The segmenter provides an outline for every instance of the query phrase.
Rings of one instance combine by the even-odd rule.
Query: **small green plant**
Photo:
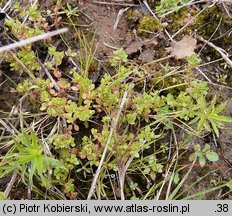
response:
[[[35,4],[34,6],[30,7],[27,13],[27,15],[28,15],[30,20],[33,21],[37,21],[41,19],[42,17],[39,11],[38,10],[38,5]]]
[[[94,177],[98,175],[93,196],[97,199],[113,199],[117,196],[127,199],[180,199],[195,197],[204,197],[205,193],[223,188],[226,192],[231,190],[231,182],[226,184],[221,180],[210,185],[210,189],[194,194],[190,190],[208,174],[199,177],[186,188],[184,184],[191,173],[197,162],[203,167],[208,162],[214,162],[219,159],[218,155],[206,144],[192,146],[188,143],[197,143],[200,137],[202,141],[206,135],[210,136],[216,134],[216,139],[225,123],[231,122],[231,118],[221,115],[226,103],[218,104],[216,96],[211,100],[208,84],[196,78],[193,68],[199,66],[202,53],[198,56],[194,53],[181,62],[171,59],[164,50],[166,34],[176,35],[182,27],[188,24],[181,34],[191,33],[192,21],[198,11],[197,6],[192,10],[186,7],[177,12],[181,8],[188,4],[189,0],[162,0],[156,2],[156,10],[164,22],[146,14],[141,16],[141,11],[131,9],[131,24],[138,25],[137,32],[141,38],[155,32],[154,38],[158,43],[151,38],[139,46],[142,52],[155,48],[154,61],[139,65],[133,58],[137,58],[137,51],[128,60],[128,53],[122,48],[114,51],[112,58],[102,62],[102,53],[95,58],[96,45],[95,34],[91,29],[82,31],[84,22],[90,24],[91,18],[77,3],[68,4],[64,1],[56,0],[52,10],[43,10],[39,3],[29,8],[16,2],[12,18],[6,20],[5,33],[12,33],[19,41],[65,25],[69,26],[69,33],[17,49],[1,54],[2,61],[12,73],[25,71],[29,76],[22,73],[14,80],[15,76],[10,77],[17,85],[16,91],[22,96],[19,106],[12,110],[9,119],[4,118],[8,113],[1,112],[4,117],[0,120],[1,132],[0,145],[4,147],[0,159],[0,177],[7,176],[16,171],[20,174],[23,183],[36,192],[36,198],[58,198],[78,199],[88,197],[89,187]],[[180,164],[190,155],[191,164]],[[19,131],[18,120],[26,128]],[[97,80],[91,80],[94,74],[100,75]],[[41,191],[49,191],[45,196]],[[4,198],[4,194],[0,192],[0,198]],[[168,31],[163,32],[165,25]]]
[[[194,145],[194,148],[195,152],[190,155],[189,160],[191,161],[195,161],[193,160],[198,159],[199,163],[201,167],[204,167],[206,163],[206,159],[207,159],[211,162],[215,162],[218,161],[219,158],[217,153],[210,150],[210,145],[206,144],[202,150],[201,146],[199,144],[195,144],[197,145]]]
[[[21,134],[18,135],[15,139],[13,148],[7,155],[7,157],[1,157],[1,161],[0,163],[2,168],[1,171],[1,176],[5,176],[15,170],[19,170],[22,178],[25,182],[25,178],[28,176],[29,181],[31,186],[33,186],[33,180],[34,176],[38,176],[41,181],[42,185],[48,188],[50,187],[50,183],[48,173],[51,170],[56,167],[59,167],[63,169],[66,169],[59,161],[51,157],[46,155],[44,151],[41,143],[35,133],[32,130],[28,135],[24,129]]]
[[[199,98],[197,108],[195,112],[194,111],[195,118],[188,124],[192,124],[197,123],[197,129],[200,133],[204,128],[206,132],[210,132],[212,131],[217,135],[215,136],[219,137],[219,128],[221,128],[225,125],[223,124],[226,123],[232,122],[232,119],[229,117],[221,115],[220,114],[224,109],[226,105],[227,104],[222,104],[217,107],[215,106],[216,104],[216,97],[215,95],[208,108],[204,97]]]
[[[187,3],[188,2],[190,1],[188,0],[160,0],[160,2],[158,6],[156,7],[156,11],[161,14],[163,14],[170,10],[175,10],[175,12],[178,8],[180,6]]]
[[[189,56],[186,58],[189,66],[191,67],[195,67],[199,65],[201,62],[201,61],[198,56],[194,53],[193,54]]]
[[[128,56],[124,50],[122,49],[124,48],[121,48],[119,49],[115,51],[114,50],[114,54],[113,57],[110,62],[111,62],[111,66],[118,66],[119,64],[127,62],[127,58]]]
[[[75,172],[87,178],[99,165],[100,159],[106,143],[110,134],[111,122],[117,111],[124,91],[129,89],[128,104],[119,120],[120,124],[117,133],[113,135],[108,145],[107,163],[103,163],[102,173],[107,171],[114,172],[121,172],[123,166],[128,160],[132,160],[129,165],[128,170],[131,172],[139,172],[146,178],[154,180],[165,171],[166,167],[165,161],[161,159],[161,155],[165,154],[168,149],[167,144],[163,144],[157,148],[154,144],[173,128],[173,119],[193,126],[193,130],[200,134],[213,131],[218,135],[218,128],[223,127],[222,122],[230,122],[229,118],[221,116],[220,112],[224,109],[225,103],[216,107],[216,97],[209,105],[205,100],[208,90],[207,83],[194,80],[185,84],[181,89],[178,85],[172,90],[169,86],[169,80],[172,80],[166,74],[173,69],[169,68],[161,77],[165,77],[162,81],[168,87],[166,90],[160,89],[159,85],[154,85],[142,93],[137,92],[138,85],[127,83],[131,79],[144,79],[142,72],[138,73],[138,68],[129,66],[126,52],[121,48],[115,52],[110,64],[114,67],[116,73],[111,76],[105,73],[101,80],[100,85],[96,87],[88,77],[83,73],[78,73],[75,68],[71,69],[69,78],[58,78],[57,84],[62,90],[62,94],[53,88],[50,80],[40,79],[33,81],[26,80],[18,86],[17,90],[24,93],[29,96],[36,91],[38,96],[35,100],[39,102],[40,110],[44,111],[53,118],[62,118],[68,126],[54,136],[49,143],[60,162],[65,168],[59,167],[55,167],[53,181],[65,185],[64,193],[71,198],[75,196],[74,183],[69,181],[69,173]],[[207,158],[210,161],[216,161],[216,153],[212,152],[207,145],[202,149],[195,147],[195,151],[189,159],[197,158],[203,167]],[[88,136],[83,136],[81,140],[81,145],[77,146],[72,132],[73,128],[78,127],[83,122],[86,129],[92,133]],[[64,54],[56,51],[53,47],[50,51],[56,69],[60,65]],[[94,115],[100,115],[101,129],[90,127],[88,123],[91,119],[95,119]],[[180,186],[180,171],[172,178],[175,184]],[[188,71],[192,68],[196,61],[194,56],[188,60],[189,64]],[[73,91],[78,93],[76,99],[68,98],[68,92]],[[99,185],[99,191],[104,194],[106,185]],[[162,126],[162,131],[155,131],[158,124]],[[161,78],[154,78],[154,83],[158,84]],[[102,174],[101,179],[108,178]],[[182,83],[179,77],[178,82]],[[141,122],[145,126],[140,126]]]
[[[79,16],[78,11],[78,7],[72,7],[68,2],[67,5],[67,10],[66,8],[65,12],[68,18],[72,18],[72,16],[77,17]]]
[[[56,51],[56,48],[52,46],[48,48],[48,50],[49,54],[53,57],[53,61],[55,65],[56,69],[59,65],[61,65],[63,57],[64,57],[64,52],[62,51],[60,52]],[[51,65],[49,65],[50,67],[48,68],[52,68]],[[46,64],[50,64],[51,63],[49,62]]]

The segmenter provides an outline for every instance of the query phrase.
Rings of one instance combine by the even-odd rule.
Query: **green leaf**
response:
[[[226,108],[226,103],[224,104],[219,105],[216,109],[215,107],[214,113],[219,113],[224,110],[225,106]]]
[[[19,154],[19,158],[17,162],[19,164],[23,164],[27,163],[31,161],[33,161],[34,157],[35,156],[31,155],[23,153],[24,154]]]
[[[33,183],[33,177],[35,173],[36,169],[36,165],[33,161],[30,166],[29,179],[30,184],[32,187]]]
[[[189,157],[189,161],[194,161],[196,159],[197,155],[194,153],[192,153]]]
[[[126,115],[126,119],[129,124],[134,125],[135,123],[136,117],[137,119],[137,114],[135,113],[131,113]]]
[[[28,137],[28,136],[25,131],[24,129],[22,132],[21,141],[26,147],[30,148],[31,142]]]
[[[44,161],[42,155],[38,156],[37,156],[34,161],[35,162],[38,173],[41,175],[44,167]]]
[[[19,152],[23,152],[23,149],[19,142],[15,140],[14,145],[15,143],[15,146]]]
[[[206,163],[206,161],[205,157],[201,156],[203,157],[199,157],[199,163],[201,167],[204,167]]]
[[[36,133],[32,132],[31,133],[32,147],[34,148],[38,148],[39,147],[38,144],[38,137],[34,134]]]
[[[0,200],[6,200],[5,194],[2,192],[0,192]]]
[[[121,48],[117,50],[115,52],[114,50],[114,55],[112,60],[111,61],[111,66],[116,66],[122,62],[127,62],[127,57],[128,57],[127,53],[122,49],[124,48]]]
[[[217,117],[219,121],[220,120],[222,122],[226,122],[231,123],[232,122],[232,118],[227,116],[219,116]],[[214,117],[213,116],[213,118],[214,118]]]
[[[218,138],[219,136],[219,131],[217,125],[214,123],[215,122],[211,120],[211,125],[213,129],[213,130],[215,133]]]
[[[217,153],[213,152],[208,152],[206,155],[207,159],[212,162],[218,161],[219,157]]]
[[[205,151],[205,153],[210,151],[210,145],[208,144],[206,144],[203,150],[204,153]]]
[[[180,179],[179,173],[176,173],[174,176],[173,182],[177,185],[179,183]]]

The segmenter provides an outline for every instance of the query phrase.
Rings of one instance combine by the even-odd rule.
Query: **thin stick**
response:
[[[127,6],[131,7],[129,6],[133,7],[131,6],[138,7],[139,5],[133,4],[123,3],[111,2],[107,2],[95,1],[91,2],[95,4],[107,5],[120,6],[124,6],[129,7]]]
[[[23,69],[30,77],[31,78],[34,80],[36,79],[33,73],[26,67],[22,61],[20,61],[20,60],[16,55],[15,53],[10,50],[9,51],[10,54],[16,61]],[[6,46],[2,47],[3,48]]]
[[[64,33],[68,31],[68,28],[63,28],[61,29],[49,32],[36,36],[30,38],[17,42],[1,47],[0,48],[0,52],[8,51],[12,49],[24,46],[28,44],[30,44],[37,41],[46,39],[56,35]]]
[[[4,196],[7,198],[8,197],[11,190],[15,182],[18,172],[16,169],[13,173],[13,174],[10,181],[7,186],[7,187],[4,192]]]
[[[13,0],[9,0],[6,4],[1,10],[1,12],[5,12],[8,6],[11,7],[12,1]]]
[[[213,48],[218,52],[231,68],[232,68],[232,62],[229,58],[228,56],[230,56],[225,52],[226,51],[221,48],[206,40],[202,37],[200,36],[196,37],[201,41],[205,43]]]
[[[0,123],[5,129],[6,130],[11,133],[14,134],[15,134],[14,130],[9,127],[5,121],[2,121],[4,120],[0,118]]]
[[[116,129],[119,119],[121,113],[125,103],[127,100],[128,91],[126,90],[124,93],[120,106],[118,110],[117,115],[115,119],[112,123],[112,125],[109,136],[108,137],[104,150],[102,156],[97,170],[94,176],[94,178],[92,182],[90,190],[88,195],[87,200],[90,200],[93,195],[95,191],[97,182],[102,166],[107,153],[109,144],[112,138],[114,130]]]
[[[119,22],[125,11],[126,12],[129,8],[130,7],[125,7],[127,8],[121,9],[119,10],[115,23],[113,27],[113,32],[117,29]]]
[[[212,84],[212,81],[206,76],[202,70],[197,67],[196,66],[196,70],[203,76],[204,76],[207,81]]]
[[[180,190],[181,187],[187,179],[193,168],[195,163],[196,163],[197,158],[196,157],[194,161],[193,161],[191,166],[188,171],[184,176],[180,182],[172,193],[167,199],[171,200],[175,197],[176,193]]]
[[[60,91],[60,87],[59,87],[54,79],[47,68],[45,67],[39,59],[38,57],[37,60],[41,67],[44,71],[54,86],[55,89],[59,92]]]
[[[120,192],[121,200],[125,200],[124,190],[124,186],[126,173],[127,170],[134,158],[132,155],[128,160],[126,164],[122,164],[119,166],[118,175],[119,173],[119,178]]]
[[[16,110],[16,108],[17,107],[13,106],[9,115],[9,117],[10,119]],[[5,132],[6,132],[6,128],[4,128],[1,134],[0,141],[1,141],[4,136]]]
[[[181,5],[178,7],[165,13],[160,16],[162,18],[166,17],[168,14],[175,12],[179,10],[184,7],[190,6],[196,4],[202,3],[206,1],[207,0],[200,0],[198,1],[192,0],[187,3],[182,5]]]
[[[169,172],[172,166],[175,161],[177,156],[177,152],[176,152],[173,157],[171,162],[168,167],[165,173],[165,176],[161,186],[157,194],[154,198],[155,200],[159,200],[160,196],[165,184],[166,184],[167,180],[169,176]]]

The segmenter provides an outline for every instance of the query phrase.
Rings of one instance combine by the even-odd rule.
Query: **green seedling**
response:
[[[62,169],[66,169],[60,162],[52,157],[46,155],[43,149],[43,145],[34,132],[27,133],[24,129],[23,132],[16,137],[14,143],[12,150],[8,153],[6,157],[1,157],[1,176],[5,176],[15,170],[19,170],[19,171],[24,182],[26,177],[28,177],[31,187],[33,186],[33,178],[38,177],[41,181],[42,185],[49,188],[51,183],[49,179],[48,173],[55,167],[59,167]]]
[[[210,150],[210,145],[206,144],[202,150],[201,146],[198,144],[197,143],[194,147],[195,152],[190,155],[189,160],[191,161],[195,161],[193,160],[198,159],[199,163],[201,167],[204,167],[206,163],[206,159],[207,159],[211,162],[215,162],[218,161],[219,158],[217,153]]]
[[[203,131],[201,130],[205,129],[206,132],[210,132],[212,131],[215,133],[218,138],[219,136],[219,129],[223,127],[225,122],[226,123],[232,122],[232,118],[230,117],[224,116],[219,114],[225,109],[226,104],[222,104],[217,107],[215,106],[216,104],[216,97],[215,95],[208,108],[204,97],[202,97],[198,100],[198,104],[196,107],[195,115],[196,117],[188,124],[192,124],[197,123],[197,129],[199,133]]]

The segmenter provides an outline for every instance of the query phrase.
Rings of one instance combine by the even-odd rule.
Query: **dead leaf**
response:
[[[76,148],[72,148],[71,150],[71,154],[76,155],[78,155],[78,149]]]
[[[62,73],[57,69],[54,69],[53,73],[55,77],[59,79],[60,78],[62,77]]]
[[[197,40],[189,36],[184,36],[181,40],[177,42],[173,42],[171,46],[172,47],[167,48],[168,51],[177,59],[183,59],[193,54],[194,49],[195,49],[197,44]]]

